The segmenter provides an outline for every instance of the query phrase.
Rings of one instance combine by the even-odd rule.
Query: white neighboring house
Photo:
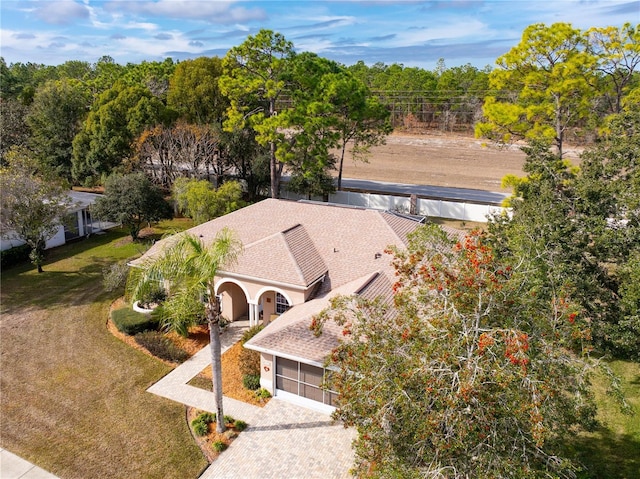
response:
[[[92,193],[72,191],[69,191],[70,205],[55,235],[48,239],[46,243],[47,249],[62,245],[69,241],[80,237],[84,237],[104,230],[116,226],[116,223],[106,222],[100,220],[92,217],[90,211],[90,207],[101,195]],[[0,238],[0,250],[3,251],[24,244],[24,242],[13,234],[10,233],[5,237]]]

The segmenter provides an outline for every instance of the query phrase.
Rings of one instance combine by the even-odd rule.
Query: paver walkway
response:
[[[249,423],[249,427],[238,436],[227,450],[206,469],[200,479],[326,479],[351,477],[348,472],[354,460],[351,444],[356,432],[333,422],[329,415],[314,411],[274,398],[262,409],[224,396],[224,413]],[[153,393],[205,411],[213,412],[215,402],[213,393],[185,384],[211,363],[208,345],[147,390]],[[233,322],[221,337],[223,352],[236,342],[248,326],[248,322]]]
[[[4,449],[0,449],[0,479],[57,479],[57,476],[52,474],[16,455]]]

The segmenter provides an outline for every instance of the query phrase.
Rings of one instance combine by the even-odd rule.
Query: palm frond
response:
[[[194,305],[200,298],[209,294],[214,278],[222,266],[229,266],[236,261],[242,249],[242,244],[234,235],[231,230],[225,228],[218,233],[211,244],[206,247],[200,238],[187,233],[181,234],[179,238],[165,249],[160,257],[155,258],[140,267],[132,269],[127,285],[127,295],[134,300],[139,299],[154,288],[157,288],[159,282],[163,283],[168,290],[169,296],[163,308],[171,313],[163,313],[163,327],[186,335],[194,320]]]

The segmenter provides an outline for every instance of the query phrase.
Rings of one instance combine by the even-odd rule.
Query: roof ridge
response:
[[[302,224],[298,223],[281,231],[278,231],[266,236],[260,238],[253,242],[249,244],[244,246],[244,249],[247,249],[253,247],[253,246],[269,240],[279,235],[283,235],[284,233],[293,229]]]
[[[322,256],[309,233],[303,224],[298,224],[282,232],[287,249],[293,260],[297,271],[305,284],[310,284],[327,273],[328,269],[323,257]],[[322,274],[309,278],[305,277],[305,273],[302,268],[300,262],[301,258],[296,253],[292,247],[292,243],[289,236],[294,230],[300,230],[308,243],[305,250],[313,250],[313,255],[315,260],[321,262],[323,271]]]
[[[377,271],[373,273],[372,273],[370,277],[354,292],[354,294],[359,295],[370,285],[382,274],[380,270]]]
[[[306,231],[304,228],[304,226],[299,223],[279,233],[282,235],[287,250],[298,274],[303,283],[307,282],[304,276],[304,274],[301,268],[297,258],[292,250],[291,245],[287,237],[287,233],[290,232],[299,227]]]

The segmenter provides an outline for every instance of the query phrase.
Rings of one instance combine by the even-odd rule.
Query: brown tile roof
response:
[[[304,226],[299,224],[282,233],[287,243],[289,250],[299,269],[305,285],[309,285],[328,272],[327,267]]]
[[[373,300],[380,297],[386,304],[393,304],[393,298],[392,283],[386,274],[378,273],[373,277],[355,293],[368,300]]]
[[[232,270],[236,274],[305,287],[310,285],[327,273],[327,267],[321,257],[303,226],[298,224],[282,232],[276,233],[245,246],[243,253]]]
[[[390,212],[382,212],[381,214],[382,218],[386,221],[389,226],[394,232],[403,242],[405,246],[408,245],[408,241],[407,234],[416,229],[416,220],[410,218],[404,215]]]
[[[339,288],[324,296],[293,307],[283,314],[244,345],[250,349],[272,353],[295,359],[301,359],[322,364],[331,350],[337,347],[342,336],[342,327],[331,321],[327,321],[324,325],[322,334],[316,337],[310,327],[313,317],[330,305],[331,298],[340,295],[351,295],[366,286],[380,274],[373,273],[357,279]]]
[[[380,211],[318,203],[307,203],[268,199],[190,229],[189,233],[202,237],[205,243],[212,241],[218,231],[225,227],[231,229],[246,247],[235,266],[225,268],[229,272],[259,278],[270,279],[288,284],[307,285],[326,272],[326,278],[323,287],[325,293],[373,271],[390,269],[389,257],[381,253],[390,245],[404,246],[406,232],[419,226],[416,221]],[[140,259],[132,263],[137,264],[158,254],[168,242],[161,239]]]
[[[320,337],[315,337],[309,326],[313,317],[329,305],[330,298],[338,294],[350,295],[357,293],[368,299],[379,297],[387,304],[392,305],[393,268],[389,256],[383,252],[390,245],[405,247],[408,234],[420,224],[416,220],[394,213],[328,204],[268,199],[193,228],[188,232],[202,238],[205,243],[213,241],[217,232],[224,228],[230,228],[245,247],[236,265],[226,269],[230,273],[306,287],[321,277],[323,283],[315,285],[312,299],[303,304],[295,305],[247,343],[247,347],[322,364],[331,350],[337,346],[342,336],[342,327],[330,321],[325,324],[324,331]],[[136,264],[157,255],[172,239],[157,242]],[[444,228],[450,237],[457,237],[461,234],[455,230]]]

